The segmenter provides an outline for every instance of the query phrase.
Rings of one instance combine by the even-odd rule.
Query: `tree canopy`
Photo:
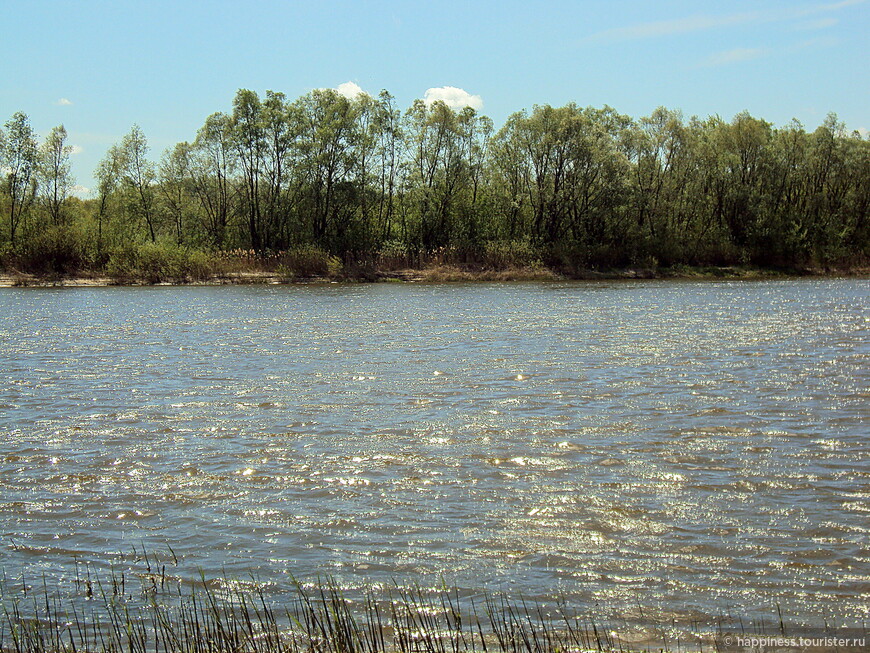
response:
[[[62,244],[87,265],[104,266],[114,252],[133,243],[171,241],[174,245],[200,251],[245,250],[272,252],[311,246],[348,260],[370,260],[389,251],[409,258],[449,251],[455,260],[484,261],[494,251],[533,252],[548,264],[566,268],[688,264],[839,265],[866,261],[870,244],[870,141],[846,130],[833,113],[812,133],[796,121],[779,128],[743,112],[732,119],[684,117],[679,111],[663,108],[637,120],[609,108],[540,105],[511,115],[500,129],[472,108],[454,109],[441,102],[417,101],[402,113],[389,93],[346,97],[332,90],[316,90],[294,100],[271,90],[262,98],[252,90],[240,89],[227,112],[209,115],[191,142],[180,143],[154,158],[143,130],[136,126],[107,152],[95,173],[98,188],[87,202],[71,196],[70,148],[64,126],[55,127],[40,145],[25,113],[15,113],[0,131],[0,251],[20,262],[48,257]]]

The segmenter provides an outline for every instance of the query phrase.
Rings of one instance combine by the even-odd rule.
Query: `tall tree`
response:
[[[378,201],[376,237],[379,244],[387,238],[394,219],[397,181],[400,162],[400,146],[402,137],[401,124],[401,112],[395,105],[394,97],[384,89],[379,95],[372,128],[377,140],[377,148],[379,163],[377,171],[377,187]]]
[[[241,88],[234,97],[232,118],[233,130],[233,140],[243,177],[242,187],[247,218],[248,240],[251,248],[257,251],[263,250],[263,231],[260,187],[263,174],[263,158],[266,147],[262,118],[262,104],[257,94],[253,91]]]
[[[628,163],[620,140],[629,120],[608,107],[598,110],[569,104],[563,107],[536,106],[530,115],[525,112],[513,114],[495,139],[493,163],[498,173],[502,190],[508,195],[499,203],[507,213],[508,233],[514,238],[518,224],[527,225],[535,239],[549,245],[572,242],[587,249],[608,237],[623,203],[624,190],[622,186]]]
[[[124,166],[124,157],[122,149],[117,145],[112,145],[99,163],[94,175],[97,181],[97,253],[101,256],[103,251],[104,231],[104,224],[108,220],[110,204],[120,182]]]
[[[67,143],[68,135],[65,126],[61,125],[53,128],[40,148],[40,161],[41,195],[45,206],[53,222],[57,226],[64,222],[64,209],[66,201],[74,184],[74,180],[71,173],[70,157],[74,148]]]
[[[681,112],[659,107],[649,116],[640,119],[633,133],[630,150],[633,163],[633,188],[635,192],[633,203],[637,222],[642,232],[652,238],[655,243],[672,242],[674,237],[671,208],[679,203],[687,189],[685,183],[689,172],[687,138],[686,130]]]
[[[330,249],[341,249],[347,244],[346,231],[355,208],[352,195],[354,187],[352,180],[355,167],[353,146],[356,138],[358,107],[354,102],[330,89],[318,89],[301,98],[297,106],[303,121],[299,144],[301,159],[300,171],[305,175],[305,181],[308,191],[308,207],[311,213],[311,232],[315,243]]]
[[[36,195],[37,182],[38,150],[36,138],[26,114],[17,111],[5,124],[5,136],[2,153],[0,153],[0,168],[5,168],[5,177],[3,186],[9,198],[9,230],[10,244],[14,249],[19,228],[26,219]]]
[[[208,242],[216,249],[222,249],[227,243],[227,233],[233,211],[234,188],[232,183],[236,168],[236,159],[234,147],[232,117],[222,113],[216,113],[209,116],[198,132],[194,144],[190,171],[193,190],[199,201],[202,212],[202,226],[205,230]]]
[[[134,124],[130,131],[122,140],[121,145],[123,165],[123,173],[122,180],[131,196],[130,207],[134,215],[138,216],[145,224],[152,242],[156,241],[157,233],[156,216],[154,208],[156,172],[154,163],[147,158],[149,148],[146,137],[139,126]]]
[[[289,212],[295,203],[296,193],[288,193],[288,187],[294,185],[293,172],[294,142],[298,138],[300,127],[295,108],[287,103],[285,94],[268,90],[261,106],[260,118],[263,135],[263,182],[261,186],[263,229],[263,244],[265,248],[270,249],[288,245],[290,238],[288,231],[289,223]]]
[[[162,156],[158,169],[158,185],[165,209],[169,215],[173,228],[176,243],[181,244],[184,240],[185,231],[187,226],[187,217],[190,212],[190,189],[191,145],[186,142],[176,144],[171,150],[167,149]]]
[[[469,183],[469,153],[463,132],[475,113],[460,114],[440,100],[428,105],[417,99],[405,115],[403,129],[405,137],[405,200],[413,213],[414,227],[410,239],[416,248],[429,251],[454,244],[459,224],[460,198]]]

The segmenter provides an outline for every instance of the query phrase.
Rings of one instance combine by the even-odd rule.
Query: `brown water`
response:
[[[0,563],[10,579],[25,574],[70,577],[75,560],[108,567],[134,547],[176,553],[179,575],[255,577],[279,590],[295,578],[330,575],[351,590],[369,583],[446,582],[466,592],[499,591],[545,600],[558,596],[592,613],[646,615],[659,620],[732,614],[775,615],[777,610],[817,624],[822,618],[856,626],[870,613],[870,467],[868,461],[870,286],[865,280],[790,280],[757,282],[641,282],[483,285],[358,285],[0,290]]]

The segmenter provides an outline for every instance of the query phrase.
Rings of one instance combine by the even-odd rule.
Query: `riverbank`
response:
[[[718,279],[751,280],[774,278],[807,277],[870,276],[870,268],[764,268],[745,266],[711,266],[635,267],[603,270],[583,269],[566,273],[543,267],[516,267],[501,269],[480,269],[448,265],[394,270],[361,270],[322,275],[293,275],[280,271],[260,270],[221,272],[200,276],[157,277],[140,275],[109,276],[101,273],[61,274],[35,274],[16,272],[0,272],[0,287],[94,287],[150,285],[280,285],[284,284],[401,282],[416,283],[548,281],[589,280],[674,279]]]

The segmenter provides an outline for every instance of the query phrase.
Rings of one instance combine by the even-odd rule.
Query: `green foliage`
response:
[[[315,246],[308,245],[293,248],[283,253],[280,258],[280,263],[277,271],[283,277],[288,279],[299,278],[330,277],[340,277],[343,271],[343,266],[341,260],[322,249]]]
[[[415,259],[409,252],[408,248],[405,243],[397,239],[386,241],[379,249],[377,256],[377,264],[378,268],[389,271],[411,268],[416,265]]]
[[[543,256],[540,249],[532,245],[528,238],[522,240],[498,241],[488,241],[484,244],[482,262],[488,268],[498,270],[513,267],[541,268]]]
[[[39,161],[36,135],[30,124],[29,119],[23,112],[16,112],[5,124],[5,131],[0,139],[0,167],[3,177],[0,189],[5,196],[7,209],[4,213],[8,223],[9,240],[14,249],[16,243],[16,236],[21,228],[26,227],[37,190],[37,173]]]
[[[147,283],[178,282],[204,280],[210,277],[214,270],[213,262],[210,256],[200,251],[186,249],[168,241],[159,241],[155,243],[148,242],[141,244],[130,243],[116,248],[109,255],[106,272],[110,277],[123,281],[135,281]]]
[[[55,128],[39,148],[26,115],[17,112],[0,131],[0,242],[8,251],[3,265],[68,274],[104,267],[116,277],[157,281],[199,278],[207,268],[229,273],[247,270],[279,271],[287,277],[338,277],[384,270],[446,266],[495,271],[548,265],[567,274],[616,267],[694,266],[747,264],[784,267],[866,265],[870,252],[870,141],[847,131],[833,114],[811,134],[796,122],[780,128],[741,112],[729,122],[716,116],[701,120],[664,107],[636,120],[608,108],[542,105],[512,115],[496,134],[491,121],[468,107],[457,111],[442,102],[417,101],[402,115],[390,95],[345,97],[333,90],[316,90],[292,101],[279,92],[241,89],[228,112],[209,115],[194,141],[167,149],[158,163],[150,159],[147,138],[137,125],[109,150],[96,171],[95,199],[85,203],[69,196],[68,153],[63,126]],[[246,253],[209,259],[202,251]]]
[[[40,200],[51,218],[54,224],[58,225],[65,221],[66,217],[65,209],[70,191],[74,183],[71,173],[70,157],[74,148],[67,143],[68,133],[62,124],[52,130],[40,148],[39,155]]]
[[[89,268],[89,258],[83,235],[77,230],[51,224],[37,230],[29,237],[16,258],[16,267],[23,272],[42,274],[73,274]]]

